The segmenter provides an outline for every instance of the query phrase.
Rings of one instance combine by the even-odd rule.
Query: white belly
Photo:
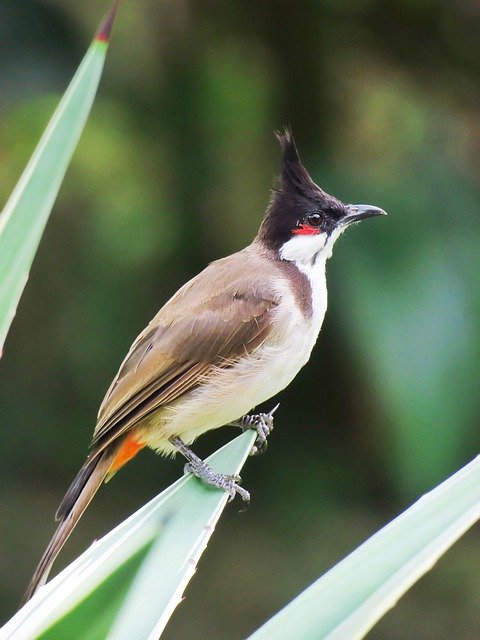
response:
[[[274,322],[274,327],[267,340],[252,354],[229,368],[219,369],[213,374],[209,374],[208,380],[171,407],[164,407],[149,430],[148,445],[163,453],[173,453],[175,449],[168,440],[171,436],[180,436],[185,443],[189,444],[202,433],[232,422],[251,411],[254,407],[275,395],[289,384],[308,360],[323,322],[327,304],[324,264],[309,276],[313,285],[313,314],[307,319],[298,308],[286,282],[280,292],[282,302],[276,310],[277,316]]]

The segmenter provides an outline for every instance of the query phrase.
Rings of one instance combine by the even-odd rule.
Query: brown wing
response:
[[[173,401],[196,386],[213,367],[227,366],[239,356],[251,352],[264,341],[271,327],[272,311],[278,304],[277,296],[272,293],[269,278],[252,279],[248,262],[240,260],[241,252],[212,264],[181,289],[160,311],[132,346],[101,405],[93,440],[95,450],[100,451],[161,406]]]

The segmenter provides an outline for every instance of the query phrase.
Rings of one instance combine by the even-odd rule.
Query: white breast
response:
[[[327,307],[327,294],[325,276],[325,260],[320,260],[314,265],[298,264],[299,269],[308,276],[312,289],[312,315],[307,319],[298,307],[287,279],[279,281],[277,287],[281,302],[275,311],[276,315],[273,328],[266,341],[252,354],[227,369],[220,369],[202,385],[174,406],[165,408],[156,428],[152,429],[148,444],[162,453],[172,453],[174,449],[167,439],[173,435],[178,435],[188,444],[202,433],[234,421],[249,412],[257,405],[275,395],[289,384],[308,360],[319,333]]]

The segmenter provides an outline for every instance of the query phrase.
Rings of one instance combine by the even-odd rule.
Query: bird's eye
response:
[[[307,224],[313,227],[317,227],[320,226],[322,219],[319,213],[308,213],[305,219]]]

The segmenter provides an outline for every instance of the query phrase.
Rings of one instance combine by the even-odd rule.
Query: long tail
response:
[[[80,470],[66,494],[56,514],[56,518],[60,523],[37,567],[24,597],[26,603],[34,594],[46,581],[51,568],[57,556],[85,510],[105,478],[111,466],[117,452],[117,446],[108,448],[100,454],[90,456]]]

